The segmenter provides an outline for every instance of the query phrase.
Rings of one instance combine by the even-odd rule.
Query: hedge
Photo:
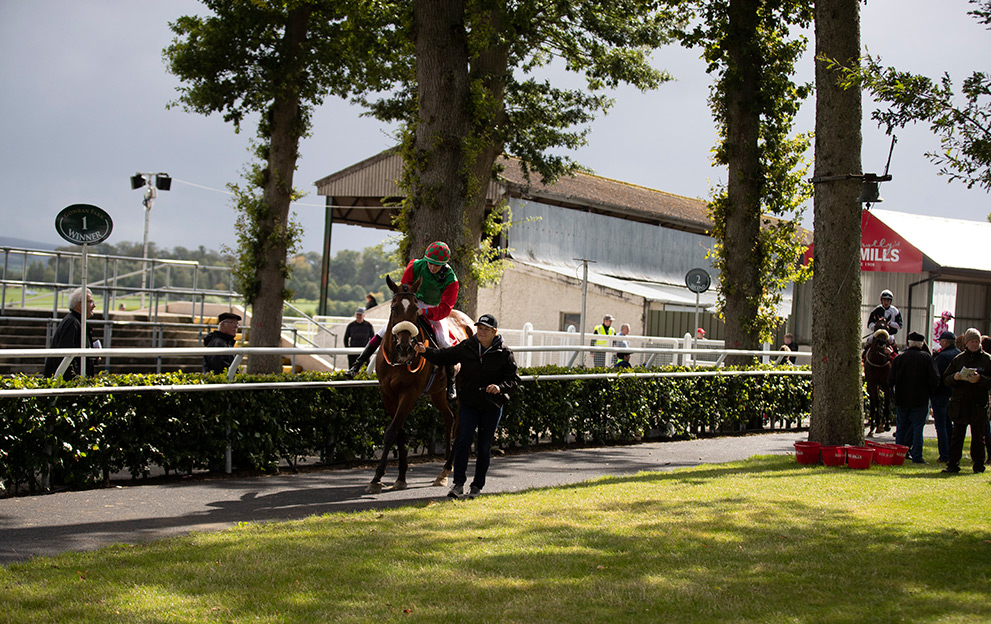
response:
[[[388,424],[376,387],[349,387],[302,389],[129,393],[29,398],[0,397],[0,482],[9,493],[43,490],[53,485],[82,488],[108,483],[110,476],[124,472],[136,479],[148,476],[156,465],[172,475],[222,468],[229,439],[237,469],[275,471],[282,460],[294,466],[301,458],[316,457],[326,463],[373,459]],[[540,376],[586,372],[553,367],[520,370],[538,379],[522,384],[505,410],[495,443],[505,448],[547,443],[604,443],[691,436],[706,432],[762,428],[776,421],[798,425],[811,409],[811,378],[807,376],[705,376],[672,378],[625,376],[606,379],[542,380]],[[104,375],[70,382],[22,375],[0,379],[0,388],[162,385],[227,383],[220,375],[169,373],[153,375]],[[429,402],[422,398],[406,422],[410,450],[423,449],[429,454],[443,439],[441,420]],[[237,376],[235,382],[324,381],[341,379],[340,373],[306,373],[290,375]],[[654,370],[683,371],[692,369],[668,367]]]

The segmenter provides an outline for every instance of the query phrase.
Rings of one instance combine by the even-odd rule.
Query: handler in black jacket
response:
[[[468,493],[468,498],[476,498],[484,487],[495,432],[501,419],[503,407],[520,381],[514,356],[498,334],[497,318],[489,314],[482,314],[476,323],[476,335],[453,347],[440,350],[417,344],[416,350],[433,363],[445,366],[461,363],[461,386],[459,393],[458,435],[455,447],[453,468],[454,482],[448,497],[459,498],[463,495],[469,451],[477,428],[478,435],[475,474]]]
[[[928,414],[929,398],[941,382],[930,354],[924,350],[925,344],[925,337],[917,332],[911,332],[908,336],[908,348],[894,359],[889,378],[890,387],[893,391],[897,415],[896,443],[910,447],[909,456],[914,463],[926,463],[923,458],[923,430]]]

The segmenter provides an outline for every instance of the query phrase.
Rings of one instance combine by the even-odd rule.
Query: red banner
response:
[[[861,271],[876,272],[918,273],[922,271],[923,253],[868,211],[864,209],[862,213],[861,260]],[[810,246],[805,255],[806,264],[813,255],[813,246]]]

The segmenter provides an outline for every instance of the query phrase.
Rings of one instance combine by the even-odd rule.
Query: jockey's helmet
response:
[[[880,299],[886,299],[893,300],[893,294],[890,290],[886,289],[884,289],[880,294]]]
[[[436,265],[445,265],[451,257],[451,251],[447,244],[441,241],[437,241],[430,244],[427,248],[424,257],[429,263]]]

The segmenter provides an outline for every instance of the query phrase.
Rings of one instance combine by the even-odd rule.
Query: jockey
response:
[[[438,348],[446,348],[451,346],[446,325],[442,321],[449,316],[457,299],[459,288],[459,282],[453,270],[447,263],[451,255],[450,247],[442,241],[436,241],[428,246],[423,258],[411,260],[406,267],[401,280],[401,284],[411,285],[418,279],[422,280],[417,295],[420,316],[427,320],[432,328]],[[368,344],[345,375],[349,378],[353,378],[364,364],[367,363],[384,336],[385,325]],[[447,395],[449,400],[456,399],[453,365],[446,368],[447,374]]]
[[[902,318],[898,309],[892,305],[893,295],[890,290],[886,289],[880,293],[880,304],[871,313],[868,320],[867,328],[872,334],[868,340],[868,344],[872,341],[876,323],[882,318],[887,319],[888,323],[889,342],[894,343],[894,336],[902,326]]]

